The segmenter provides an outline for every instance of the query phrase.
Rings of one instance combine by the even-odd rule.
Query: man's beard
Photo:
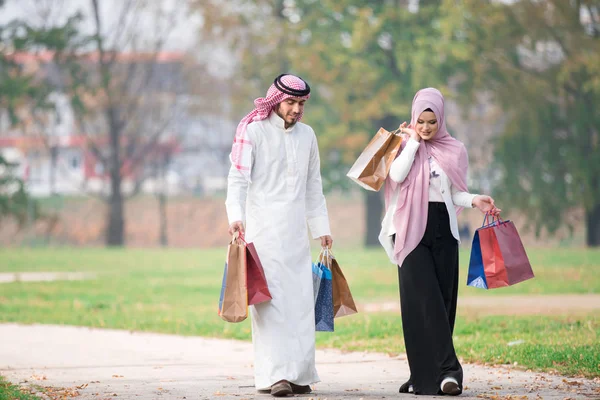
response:
[[[288,122],[288,121],[284,115],[282,115],[278,107],[275,111],[276,111],[277,115],[281,117],[284,121],[288,128],[294,126],[298,120],[299,119],[298,116],[294,117],[291,118],[293,118],[293,122]]]

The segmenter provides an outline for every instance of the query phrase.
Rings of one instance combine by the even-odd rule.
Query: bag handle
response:
[[[319,256],[318,261],[324,265],[329,269],[331,269],[330,264],[331,266],[330,259],[330,252],[329,248],[325,247],[322,247]]]
[[[488,212],[486,212],[482,225],[482,227],[492,226],[492,225],[496,224],[500,225],[505,223],[505,221],[499,216],[501,215],[493,215]],[[489,218],[491,218],[491,223],[489,219]]]
[[[233,244],[237,244],[237,241],[240,240],[245,244],[247,245],[246,240],[245,242],[244,235],[239,231],[235,231],[233,235],[232,239],[230,243]]]
[[[492,215],[488,212],[486,212],[484,218],[482,225],[482,227],[485,227],[493,225],[495,220],[495,216]],[[491,223],[489,220],[490,216],[491,218]]]

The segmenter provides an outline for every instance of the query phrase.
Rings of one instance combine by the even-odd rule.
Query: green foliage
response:
[[[16,165],[9,163],[0,153],[0,222],[5,218],[11,217],[15,219],[21,227],[28,221],[32,221],[36,219],[40,216],[38,204],[26,193],[23,180],[14,175],[14,169]]]
[[[410,12],[408,7],[390,1],[380,2],[345,0],[298,0],[292,4],[281,1],[257,1],[254,6],[238,7],[233,5],[218,7],[216,2],[202,3],[207,17],[206,32],[222,32],[231,47],[241,55],[242,63],[239,70],[242,96],[238,97],[240,110],[247,110],[251,98],[263,95],[273,78],[282,72],[295,73],[307,80],[313,89],[310,100],[307,104],[304,122],[314,127],[319,139],[324,180],[328,187],[347,188],[350,183],[345,174],[360,152],[381,126],[393,131],[403,120],[410,120],[410,107],[414,93],[423,87],[436,86],[444,89],[449,78],[462,67],[453,54],[442,55],[443,42],[439,1],[422,1],[418,12]]]
[[[568,220],[569,211],[582,206],[588,213],[600,205],[600,115],[597,111],[600,106],[600,33],[597,22],[599,7],[597,2],[585,1],[569,2],[561,0],[530,1],[520,0],[508,4],[470,0],[462,2],[445,1],[445,13],[444,29],[449,40],[461,49],[461,56],[466,66],[461,92],[465,103],[469,104],[475,94],[485,91],[502,110],[504,129],[496,144],[495,165],[501,173],[496,193],[498,201],[527,211],[538,233],[543,229],[553,232]],[[593,225],[600,222],[587,221]]]
[[[22,389],[18,386],[14,385],[9,382],[4,378],[0,376],[0,400],[38,400],[41,398],[34,395],[27,393],[26,389]],[[1,7],[1,1],[0,4]]]
[[[495,144],[495,159],[489,170],[499,174],[489,177],[499,203],[527,211],[537,232],[554,232],[566,222],[572,210],[583,207],[589,214],[596,207],[598,216],[595,224],[600,224],[600,112],[600,49],[599,6],[597,1],[519,0],[510,2],[467,0],[420,1],[418,11],[408,9],[406,1],[326,0],[298,0],[293,2],[257,0],[253,6],[233,1],[222,7],[215,1],[199,2],[207,17],[205,30],[220,35],[242,60],[236,81],[241,83],[240,109],[247,110],[250,99],[262,94],[273,78],[283,70],[295,73],[308,80],[313,88],[313,94],[307,106],[305,119],[319,135],[324,181],[331,186],[348,187],[345,171],[380,125],[390,130],[409,118],[411,100],[415,92],[422,87],[437,86],[449,97],[455,95],[470,112],[482,94],[488,95],[493,106],[501,109],[503,132]],[[599,232],[595,241],[600,243],[600,228],[591,227]]]
[[[76,14],[66,19],[64,24],[46,27],[34,27],[22,20],[14,20],[4,25],[0,25],[0,46],[3,50],[0,54],[0,107],[8,111],[12,124],[16,125],[22,122],[18,115],[18,111],[27,110],[29,116],[40,110],[49,110],[53,105],[47,100],[51,92],[58,90],[71,94],[72,103],[76,111],[83,111],[82,102],[80,98],[80,89],[85,79],[86,74],[78,59],[78,51],[89,43],[91,38],[80,33],[80,26],[84,17],[80,14]],[[54,63],[64,73],[58,77],[58,81],[54,82],[40,75],[38,71],[25,68],[19,58],[25,56],[33,56],[44,52],[50,57],[46,62]]]
[[[78,93],[85,74],[77,59],[77,50],[89,43],[89,38],[79,33],[79,25],[82,21],[82,16],[78,14],[70,17],[61,25],[36,28],[23,21],[15,20],[0,26],[0,86],[0,110],[6,110],[12,126],[23,126],[29,124],[38,117],[39,113],[51,111],[53,106],[48,98],[53,91],[72,91],[72,103],[76,111],[84,110]],[[37,203],[27,195],[25,186],[22,180],[14,176],[14,166],[0,156],[0,219],[9,216],[15,218],[21,226],[40,217]],[[52,81],[35,70],[25,65],[22,58],[33,56],[44,52],[51,58],[46,62],[51,62],[58,66],[65,67],[66,76],[60,76],[57,83]]]

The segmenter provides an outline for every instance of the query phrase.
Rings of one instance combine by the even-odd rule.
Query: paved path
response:
[[[481,296],[458,296],[458,313],[467,312],[471,315],[564,315],[581,313],[600,312],[600,294],[569,294],[547,295],[526,295]],[[391,311],[400,312],[400,305],[399,301],[393,301],[363,304],[360,311],[369,312]]]
[[[66,389],[57,393],[79,394],[78,399],[270,399],[270,395],[257,395],[253,386],[251,345],[245,342],[204,338],[63,326],[0,324],[0,374],[15,383],[38,385]],[[328,350],[317,352],[317,366],[323,382],[315,385],[315,393],[298,397],[309,399],[363,399],[416,398],[412,395],[399,395],[396,389],[408,376],[408,366],[404,356],[392,358],[382,354],[366,353],[344,353]],[[465,390],[461,399],[600,399],[600,381],[567,378],[545,374],[531,373],[509,368],[490,368],[477,365],[465,365]]]

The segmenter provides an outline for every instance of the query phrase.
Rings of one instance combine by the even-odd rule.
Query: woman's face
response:
[[[437,133],[439,129],[439,124],[437,119],[434,113],[430,111],[425,111],[420,114],[417,120],[416,127],[416,131],[423,140],[431,140]]]

